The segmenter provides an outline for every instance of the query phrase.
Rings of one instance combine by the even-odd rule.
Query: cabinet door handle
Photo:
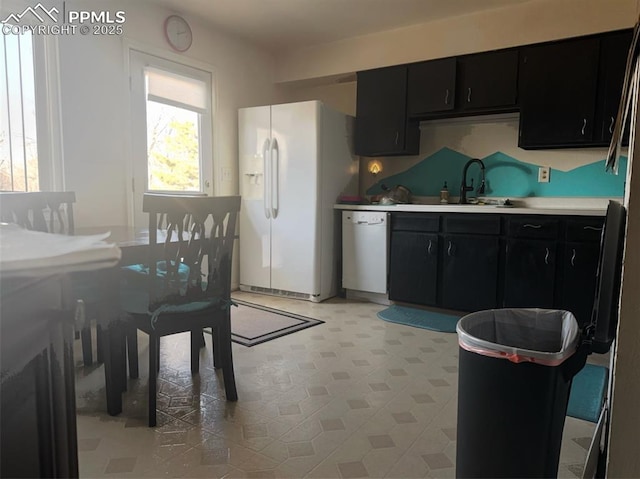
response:
[[[587,123],[587,119],[585,117],[583,120],[583,125],[581,131],[581,135],[583,136],[585,135],[585,131]]]
[[[550,263],[548,261],[550,252],[548,246],[546,249],[545,247],[546,252],[544,260],[547,265]]]
[[[542,226],[543,225],[535,224],[524,224],[523,227],[526,228],[540,229]]]
[[[571,265],[573,268],[575,265],[576,251],[574,247],[572,250]]]
[[[472,88],[470,86],[468,89],[467,102],[470,103],[471,101],[472,92]]]
[[[431,255],[432,251],[432,240],[429,240],[428,244],[428,248],[427,249],[428,255]]]
[[[608,130],[611,135],[613,133],[613,129],[615,122],[615,120],[613,116],[611,116],[610,119],[610,125]]]
[[[585,230],[602,231],[603,228],[602,227],[584,226],[583,229]]]
[[[446,89],[445,98],[444,102],[446,106],[447,105],[449,104],[449,100],[450,90],[448,89]]]
[[[396,132],[395,141],[395,145],[398,145],[399,135],[399,131]]]
[[[448,243],[448,247],[447,252],[448,256],[452,256],[452,243],[450,240]]]

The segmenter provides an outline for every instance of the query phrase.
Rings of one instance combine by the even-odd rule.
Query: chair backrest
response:
[[[0,219],[6,222],[15,223],[27,229],[38,231],[61,234],[74,235],[73,203],[75,203],[75,192],[0,192]]]
[[[149,291],[150,311],[154,311],[154,304],[179,304],[187,302],[218,300],[228,301],[230,297],[231,281],[231,264],[237,220],[241,202],[239,196],[215,197],[151,194],[143,194],[143,211],[149,213]]]

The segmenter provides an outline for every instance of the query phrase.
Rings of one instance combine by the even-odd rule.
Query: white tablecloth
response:
[[[3,277],[12,276],[45,276],[49,274],[56,274],[99,269],[117,264],[121,255],[120,249],[114,243],[108,243],[104,241],[110,233],[87,236],[72,236],[53,234],[27,230],[12,224],[0,224],[0,273]]]
[[[5,380],[18,372],[44,349],[48,347],[60,330],[59,320],[63,315],[56,313],[63,309],[67,311],[66,318],[72,321],[73,311],[72,297],[67,278],[68,273],[97,270],[117,265],[122,254],[116,245],[103,241],[110,233],[91,236],[68,236],[30,231],[11,224],[0,224],[0,380]]]

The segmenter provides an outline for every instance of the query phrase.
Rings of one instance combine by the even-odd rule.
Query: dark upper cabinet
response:
[[[424,116],[433,113],[451,111],[455,106],[455,98],[456,72],[457,62],[455,57],[423,62],[409,65],[408,72],[408,111],[410,116]]]
[[[605,35],[601,38],[600,49],[600,61],[598,87],[597,122],[596,140],[606,145],[610,142],[619,105],[624,78],[627,56],[631,43],[633,32],[629,30]],[[627,123],[623,143],[628,144],[629,123]]]
[[[516,110],[517,96],[518,50],[507,50],[434,60],[409,65],[408,100],[408,111],[411,118],[430,118],[461,115],[469,113],[499,112]]]
[[[458,72],[457,91],[458,97],[456,101],[457,108],[463,110],[485,110],[510,109],[515,110],[517,101],[518,55],[518,51],[514,49],[458,57]]]
[[[392,233],[390,252],[389,277],[389,299],[393,300],[426,305],[436,305],[437,297],[438,259],[438,235],[411,231],[396,231]]]
[[[409,122],[407,112],[407,65],[357,72],[357,114],[355,130],[355,151],[357,155],[366,156],[385,156],[417,154],[419,149],[419,130],[417,122]]]
[[[596,129],[594,124],[597,87],[599,52],[599,37],[588,37],[525,47],[521,48],[520,79],[519,91],[521,112],[520,121],[519,146],[526,149],[564,147],[577,146],[591,143]]]

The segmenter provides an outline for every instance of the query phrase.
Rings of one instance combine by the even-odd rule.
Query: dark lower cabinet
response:
[[[438,235],[411,231],[397,231],[392,234],[390,254],[390,277],[389,296],[391,300],[427,305],[435,305],[437,300],[438,258]]]
[[[451,214],[415,213],[400,212],[392,213],[389,276],[389,300],[469,312],[500,307],[511,308],[544,308],[563,309],[573,312],[581,326],[589,322],[594,301],[603,221],[602,217],[572,216]]]
[[[503,306],[508,307],[525,308],[529,307],[538,308],[552,308],[554,304],[554,288],[556,273],[556,241],[548,240],[530,240],[508,239],[506,249],[505,274]]]
[[[464,311],[474,311],[495,308],[497,299],[499,244],[499,237],[493,237],[470,235],[443,235],[442,307]]]
[[[590,322],[595,297],[596,281],[596,274],[598,266],[600,247],[599,243],[576,243],[565,243],[563,265],[563,284],[560,302],[560,307],[574,314],[580,326],[584,326]]]

